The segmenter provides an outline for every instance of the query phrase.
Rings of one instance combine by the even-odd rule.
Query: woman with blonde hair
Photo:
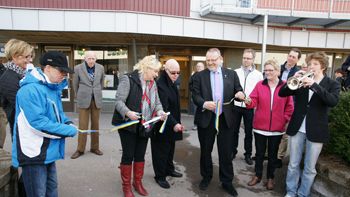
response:
[[[156,116],[161,116],[162,121],[167,117],[163,110],[159,97],[155,80],[161,67],[161,63],[153,56],[146,56],[134,66],[134,71],[120,77],[116,98],[115,112],[113,116],[112,123],[114,125],[119,125],[126,122],[134,120],[140,120],[139,123],[129,126],[119,130],[119,134],[123,151],[120,166],[123,191],[125,197],[133,197],[134,195],[131,189],[131,180],[132,168],[134,173],[133,182],[135,189],[140,195],[147,196],[148,193],[143,186],[142,181],[144,170],[144,157],[150,133],[147,133],[142,125],[143,122],[151,119]]]
[[[245,102],[247,108],[254,108],[256,109],[253,122],[253,129],[255,140],[256,151],[255,174],[248,183],[249,186],[253,186],[260,182],[262,178],[264,154],[265,154],[267,145],[268,159],[266,188],[270,190],[274,189],[274,176],[275,166],[279,145],[283,134],[284,134],[286,125],[289,121],[294,110],[293,103],[293,99],[291,96],[282,98],[283,97],[278,96],[279,89],[286,83],[277,77],[280,75],[280,67],[275,60],[268,60],[264,65],[264,71],[266,78],[263,80],[257,83],[250,95],[250,99],[246,99]]]
[[[0,93],[2,96],[3,107],[9,122],[11,135],[12,137],[13,131],[13,127],[15,115],[15,108],[16,94],[19,88],[19,82],[24,76],[26,72],[27,65],[32,59],[32,55],[33,47],[24,41],[15,39],[10,39],[5,45],[5,54],[8,61],[6,64],[4,64],[7,70],[3,74],[0,79]]]

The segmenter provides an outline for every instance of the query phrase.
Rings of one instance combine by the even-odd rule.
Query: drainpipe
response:
[[[133,65],[135,65],[137,62],[137,56],[136,43],[135,39],[132,39],[133,52],[134,56],[132,57],[134,57],[134,61]]]

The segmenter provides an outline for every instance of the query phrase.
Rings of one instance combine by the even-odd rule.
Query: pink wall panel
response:
[[[171,15],[182,16],[189,16],[190,12],[190,0],[0,0],[0,7],[4,6],[9,7],[20,7],[37,8],[70,9],[102,10],[124,10],[142,12],[155,13]]]

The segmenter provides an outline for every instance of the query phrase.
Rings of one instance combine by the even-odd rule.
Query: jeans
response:
[[[295,135],[290,137],[290,146],[289,144],[290,152],[290,159],[288,167],[287,177],[286,179],[287,195],[292,196],[297,196],[303,197],[310,196],[310,191],[315,177],[317,173],[315,168],[318,158],[323,146],[323,143],[317,143],[309,141],[306,137],[306,133],[299,132]],[[300,184],[299,186],[300,173],[301,169],[300,168],[300,160],[301,162],[304,146],[305,144],[304,170],[303,168]]]
[[[48,164],[26,165],[22,167],[22,175],[25,188],[27,197],[57,197],[58,195],[57,184],[57,176],[55,162]]]

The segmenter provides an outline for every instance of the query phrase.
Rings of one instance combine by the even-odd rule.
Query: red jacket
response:
[[[278,92],[285,83],[281,79],[279,82],[274,92],[272,111],[270,106],[271,104],[271,95],[270,88],[268,85],[267,79],[264,79],[256,84],[254,89],[250,95],[251,100],[251,104],[246,106],[249,108],[256,108],[254,116],[253,124],[253,128],[260,130],[274,132],[284,132],[286,123],[288,123],[291,118],[294,109],[293,96],[283,97],[278,96]]]

